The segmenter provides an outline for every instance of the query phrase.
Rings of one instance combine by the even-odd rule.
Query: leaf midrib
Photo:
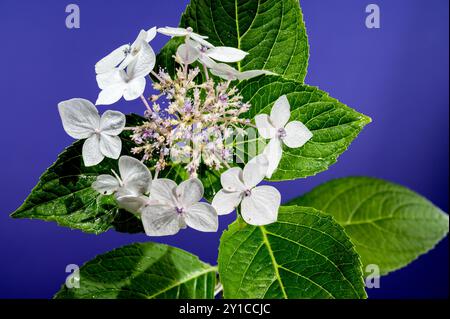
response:
[[[197,279],[208,274],[212,272],[216,272],[218,267],[210,267],[200,272],[198,272],[181,280],[177,281],[173,283],[169,286],[150,295],[146,295],[146,294],[129,289],[124,289],[125,287],[116,288],[110,287],[103,287],[96,289],[96,293],[107,291],[115,292],[126,291],[132,292],[134,294],[138,294],[147,299],[152,299],[164,293],[182,285],[192,280]],[[84,296],[94,294],[90,291],[88,291],[81,296]],[[124,283],[129,285],[132,278],[128,278]],[[123,256],[118,256],[114,258],[120,259],[124,257]],[[92,284],[96,284],[98,283],[89,281]],[[156,276],[155,274],[151,274],[149,275]],[[121,270],[116,270],[119,271]]]
[[[286,293],[284,285],[281,279],[281,277],[279,273],[279,266],[276,260],[274,255],[269,241],[268,240],[266,231],[264,227],[262,226],[257,227],[261,230],[263,241],[266,246],[270,256],[275,273],[276,278],[278,281],[283,294],[284,299],[288,299],[287,293]]]
[[[238,6],[237,0],[235,0],[235,19],[236,23],[237,39],[237,48],[240,49],[241,49],[241,43],[239,23]],[[241,63],[239,60],[237,63],[237,68],[240,73],[241,71]]]
[[[212,272],[217,272],[217,267],[210,267],[201,272],[196,273],[193,275],[189,276],[182,280],[174,283],[170,286],[153,294],[154,295],[147,296],[147,299],[152,299],[159,295],[164,293],[176,287],[178,287],[190,281],[205,275]]]

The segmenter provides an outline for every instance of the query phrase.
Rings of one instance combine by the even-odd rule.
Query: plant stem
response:
[[[207,66],[204,64],[203,63],[204,73],[205,71],[206,80],[209,81],[209,75]]]
[[[140,96],[140,97],[147,109],[150,113],[153,113],[153,111],[150,106],[149,104],[143,95]]]
[[[254,142],[260,141],[263,139],[259,138],[254,138],[256,139],[252,139],[241,141],[242,142],[237,142],[234,140],[230,143],[229,143],[224,146],[236,146],[244,144],[246,144]]]
[[[188,36],[190,35],[186,35],[185,40],[186,56],[187,60],[186,58],[187,61],[189,58],[188,42],[190,37]],[[183,66],[185,77],[186,81],[188,77],[188,64],[186,61]]]
[[[219,282],[216,286],[214,292],[214,296],[216,297],[219,293],[223,291],[223,287],[221,283]]]
[[[151,73],[159,82],[163,82],[162,78],[155,72],[152,70]]]
[[[227,169],[230,169],[232,167],[225,161],[227,160],[221,160],[221,161]]]

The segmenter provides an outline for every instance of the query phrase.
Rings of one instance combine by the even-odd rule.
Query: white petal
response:
[[[113,51],[108,55],[99,61],[95,66],[95,70],[97,74],[99,74],[111,71],[113,69],[124,60],[126,55],[125,53],[126,51],[129,47],[128,43],[127,45],[123,45]]]
[[[281,200],[281,196],[278,190],[271,186],[260,186],[253,189],[250,196],[244,198],[241,204],[241,214],[244,220],[249,224],[258,226],[265,225],[275,222],[277,220],[278,212]]]
[[[228,65],[223,63],[217,63],[210,68],[211,73],[216,76],[220,77],[227,80],[234,80],[238,79],[239,71]]]
[[[199,61],[209,69],[214,68],[217,63],[215,62],[205,54],[200,54],[199,59]]]
[[[115,195],[116,199],[120,197],[138,197],[143,196],[145,195],[139,194],[137,192],[127,188],[122,184],[120,188],[115,192]]]
[[[96,102],[96,105],[110,105],[120,100],[121,97],[123,96],[126,85],[115,85],[110,87],[109,87],[102,90],[99,94],[98,98]]]
[[[100,131],[103,133],[110,135],[119,135],[123,130],[125,126],[126,122],[126,118],[124,114],[118,111],[106,110],[101,117],[100,122]]]
[[[93,188],[98,192],[104,195],[109,195],[113,193],[119,189],[120,185],[118,180],[114,177],[110,175],[103,174],[98,176],[92,185],[92,189]]]
[[[187,39],[185,42],[186,44],[186,41],[188,45],[198,50],[200,50],[202,47],[202,45],[195,41],[191,39]]]
[[[267,178],[271,178],[272,174],[274,173],[278,166],[282,156],[282,148],[281,141],[277,138],[273,138],[265,148],[263,154],[266,155],[269,162],[268,168],[266,176]]]
[[[152,182],[150,198],[159,202],[176,207],[175,188],[176,190],[177,185],[174,181],[167,179],[157,179]]]
[[[146,42],[150,42],[155,38],[157,33],[157,29],[156,26],[152,28],[147,31],[147,33]]]
[[[76,139],[84,139],[90,137],[94,133],[95,129],[98,129],[100,125],[100,117],[97,109],[90,101],[83,99],[77,98],[61,102],[57,105],[64,129],[68,135]]]
[[[243,184],[242,169],[239,167],[233,167],[221,174],[221,184],[224,190],[227,191],[236,192],[241,192],[245,190],[246,189],[244,183]]]
[[[147,76],[153,69],[155,65],[156,61],[156,56],[153,50],[147,42],[142,41],[140,50],[135,59],[131,61],[127,68],[127,72],[128,76],[132,79]]]
[[[215,195],[212,202],[212,206],[217,210],[218,215],[225,215],[231,213],[239,204],[242,198],[242,192],[229,192],[222,189]]]
[[[132,52],[134,48],[135,49],[140,50],[142,42],[146,42],[149,43],[146,41],[147,37],[147,31],[141,29],[137,37],[131,46],[131,50]]]
[[[271,123],[278,129],[283,128],[289,120],[290,116],[290,105],[286,95],[282,95],[284,96],[279,97],[274,104],[271,111],[270,118]]]
[[[99,74],[96,77],[97,83],[100,89],[105,89],[115,85],[125,84],[124,77],[125,79],[125,74],[123,70],[115,69],[105,73]]]
[[[184,63],[191,64],[197,60],[199,58],[200,54],[199,50],[194,47],[190,45],[183,44],[178,47],[176,55],[177,54],[181,59]]]
[[[144,77],[140,77],[142,78],[137,78],[130,81],[127,85],[123,95],[125,100],[129,101],[134,100],[141,96],[143,93],[145,89],[146,81]]]
[[[129,52],[126,56],[126,57],[118,67],[118,70],[123,70],[131,64],[136,61],[138,57],[142,50],[142,47],[144,43],[148,45],[146,41],[147,36],[147,32],[144,30],[140,30],[140,31],[136,39],[133,43],[129,49]]]
[[[209,37],[198,35],[200,34],[195,33],[191,32],[193,33],[190,33],[190,38],[197,42],[201,45],[208,48],[213,48],[214,46],[209,42],[204,39],[208,38]]]
[[[274,75],[275,73],[269,71],[263,70],[248,70],[250,71],[239,72],[239,73],[237,76],[239,80],[246,80],[263,75]]]
[[[94,134],[85,141],[82,148],[82,155],[85,167],[94,166],[98,164],[104,159],[104,155],[101,153],[100,149],[100,145],[99,136],[96,134]]]
[[[292,121],[286,125],[285,129],[286,133],[286,136],[282,138],[283,142],[290,148],[297,148],[302,146],[313,137],[312,132],[302,123],[298,121]]]
[[[196,41],[198,40],[196,39],[208,39],[208,36],[204,36],[194,32],[191,32],[189,33],[192,38]]]
[[[255,122],[258,130],[259,136],[260,134],[263,138],[268,139],[275,137],[277,130],[270,122],[269,117],[267,114],[260,114],[255,117]]]
[[[183,208],[187,208],[192,205],[198,202],[202,199],[204,193],[204,189],[202,184],[200,180],[196,178],[191,178],[191,179],[184,181],[179,185],[175,189],[175,194],[178,201],[182,206]]]
[[[190,207],[185,213],[185,221],[188,226],[199,231],[206,232],[216,232],[218,229],[218,216],[216,211],[210,204],[204,203],[196,203]]]
[[[267,173],[269,165],[268,157],[264,154],[260,155],[256,156],[249,161],[245,166],[243,170],[243,179],[246,189],[250,189],[256,186],[263,180]]]
[[[141,220],[142,220],[145,232],[149,236],[164,236],[173,235],[179,232],[180,226],[180,222],[181,216],[176,212],[175,208],[162,205],[149,205],[141,209]]]
[[[154,68],[156,61],[156,56],[154,51],[150,45],[146,42],[144,42],[138,57],[138,62],[136,67],[135,76],[146,75],[148,75]],[[140,66],[139,65],[139,64],[143,64],[147,66],[147,68],[146,69]]]
[[[185,36],[190,33],[186,30],[187,29],[182,28],[165,27],[161,28],[159,28],[158,27],[157,32],[168,36]]]
[[[142,162],[135,158],[130,156],[121,156],[118,163],[120,175],[125,189],[131,193],[137,196],[148,193],[150,189],[152,182],[152,176],[149,170]]]
[[[122,146],[122,142],[120,138],[117,136],[113,136],[102,133],[100,135],[100,150],[102,154],[106,157],[114,159],[118,159],[120,155]]]
[[[145,206],[149,204],[149,200],[148,197],[144,196],[123,195],[121,196],[116,196],[116,199],[119,207],[126,210],[131,213],[138,214],[140,209]]]
[[[228,63],[241,61],[241,60],[245,58],[245,56],[249,54],[248,53],[238,49],[230,47],[220,46],[219,47],[215,47],[207,51],[206,55],[217,61],[224,62]]]
[[[134,61],[138,56],[137,54],[133,54],[129,53],[119,66],[117,68],[118,71],[123,71],[126,67],[130,65],[132,61]]]

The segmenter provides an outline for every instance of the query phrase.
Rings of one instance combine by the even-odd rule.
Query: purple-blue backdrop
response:
[[[65,27],[65,8],[69,1],[34,1],[0,0],[0,60],[5,73],[0,79],[1,126],[0,143],[1,194],[0,235],[0,298],[50,298],[66,278],[65,268],[68,263],[82,264],[99,254],[128,243],[151,240],[147,236],[122,234],[112,231],[96,236],[58,226],[54,223],[32,220],[14,220],[8,217],[25,199],[41,174],[72,141],[62,128],[56,106],[59,101],[75,97],[82,97],[95,101],[99,90],[95,81],[94,64],[111,50],[134,39],[139,29],[154,26],[176,26],[188,0],[154,0],[136,1],[76,0],[81,10],[81,28],[70,30]],[[307,83],[318,86],[350,106],[372,117],[374,122],[364,130],[346,153],[328,171],[307,179],[276,184],[287,201],[332,178],[354,175],[367,175],[386,179],[405,185],[422,194],[444,210],[448,211],[449,115],[449,46],[448,38],[449,0],[376,0],[381,9],[381,30],[370,30],[365,27],[365,8],[372,0],[303,0],[302,4],[310,41],[311,55]],[[417,298],[448,297],[448,242],[446,238],[437,248],[402,270],[381,279],[381,288],[368,291],[370,298]],[[186,230],[175,236],[157,240],[185,249],[215,265],[220,234],[207,234]],[[143,112],[141,102],[137,100],[130,103],[122,102],[114,106],[125,112]],[[168,39],[160,35],[152,44],[158,51]],[[233,216],[220,218],[220,230],[225,229]]]

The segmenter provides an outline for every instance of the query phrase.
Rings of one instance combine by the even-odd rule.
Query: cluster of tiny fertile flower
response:
[[[251,106],[244,102],[236,87],[230,85],[231,81],[223,81],[216,83],[210,78],[199,84],[196,80],[201,77],[199,68],[190,68],[175,57],[175,61],[180,64],[174,79],[163,69],[154,75],[157,79],[153,83],[153,88],[161,93],[151,96],[152,107],[147,109],[145,116],[147,120],[141,125],[133,128],[132,140],[138,145],[131,150],[135,154],[140,154],[145,161],[157,157],[156,171],[163,170],[169,163],[168,159],[170,156],[171,162],[178,161],[185,163],[185,168],[192,177],[196,176],[201,163],[203,163],[209,168],[217,170],[228,166],[227,162],[233,158],[232,143],[228,143],[235,130],[250,124],[250,120],[241,118],[240,115],[247,112]]]

